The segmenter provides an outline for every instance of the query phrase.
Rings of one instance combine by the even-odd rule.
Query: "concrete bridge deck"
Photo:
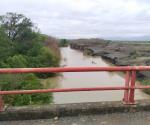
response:
[[[101,115],[103,114],[97,115],[82,115],[69,117],[62,117],[60,118],[56,117],[49,119],[33,120],[15,121],[0,122],[0,125],[150,125],[150,112],[144,111],[139,111],[141,112],[137,112],[119,113],[113,113],[107,114]]]
[[[138,101],[137,100],[136,105],[125,105],[121,103],[123,102],[105,102],[87,103],[71,104],[55,105],[37,106],[17,107],[8,107],[5,111],[0,113],[0,125],[150,125],[150,100],[141,100],[143,101]]]

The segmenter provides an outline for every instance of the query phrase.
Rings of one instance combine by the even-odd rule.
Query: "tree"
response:
[[[13,48],[11,46],[11,42],[7,35],[1,27],[0,28],[0,61],[2,61],[9,57],[10,56],[12,56],[14,52],[13,53]]]
[[[67,47],[69,43],[69,41],[65,39],[61,39],[59,45],[59,46],[63,47]]]
[[[42,34],[34,29],[33,23],[27,18],[23,15],[22,14],[10,13],[5,14],[7,15],[0,16],[0,68],[16,68],[37,67],[51,67],[58,66],[60,59],[59,53],[59,49],[56,43],[56,39],[51,39],[46,35]],[[0,77],[0,89],[3,90],[25,90],[38,89],[42,89],[46,88],[44,86],[39,79],[40,78],[46,78],[55,74],[50,73],[44,74],[46,73],[36,73],[34,74],[1,74]],[[40,94],[22,95],[10,95],[6,96],[6,95],[3,97],[5,102],[11,105],[20,105],[39,104],[43,104],[47,103],[52,102],[52,94],[50,93],[38,93]]]
[[[5,14],[7,15],[0,16],[0,22],[1,28],[2,26],[5,30],[5,31],[10,39],[12,40],[10,41],[14,41],[19,37],[20,37],[22,33],[28,29],[31,29],[33,26],[33,24],[30,19],[26,17],[22,14],[10,13]]]

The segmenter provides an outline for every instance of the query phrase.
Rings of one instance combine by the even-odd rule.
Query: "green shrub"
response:
[[[143,79],[145,80],[141,80],[141,84],[146,85],[150,85],[150,79]],[[143,89],[144,92],[150,94],[150,89]]]
[[[130,58],[131,56],[134,60],[135,59],[140,56],[142,55],[137,51],[134,51],[130,53]]]
[[[52,102],[52,93],[39,93],[37,94],[28,94],[12,95],[8,95],[3,97],[5,102],[5,103],[15,106],[29,105],[29,104],[33,105],[34,104],[44,104]],[[25,75],[19,76],[23,78],[17,81],[19,82],[12,83],[14,82],[10,82],[6,83],[5,81],[5,84],[1,84],[1,90],[29,90],[40,89],[44,89],[43,85],[41,84],[39,79],[33,74],[27,74]]]
[[[39,55],[35,57],[30,57],[30,67],[55,67],[59,66],[59,63],[60,59],[56,56],[54,52],[52,52],[48,47],[44,47],[39,50]],[[56,75],[53,73],[36,73],[37,76],[41,78],[45,78]]]
[[[61,39],[59,42],[59,46],[62,47],[67,47],[69,45],[69,41],[65,39]]]
[[[7,57],[9,58],[6,60],[7,65],[9,65],[9,67],[14,68],[23,68],[27,67],[28,62],[27,61],[25,57],[22,56],[24,55],[15,55],[11,57]]]

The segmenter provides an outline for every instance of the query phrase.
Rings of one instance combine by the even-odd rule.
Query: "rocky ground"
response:
[[[150,65],[150,42],[141,43],[139,42],[131,42],[133,43],[127,42],[116,42],[101,40],[97,40],[97,39],[93,41],[93,39],[86,41],[85,39],[83,40],[73,40],[71,43],[71,48],[80,50],[84,52],[86,54],[94,56],[100,56],[105,59],[118,66],[135,66],[142,65],[142,66],[146,65]],[[145,71],[144,71],[137,74],[141,77],[143,77],[150,78],[150,73]]]

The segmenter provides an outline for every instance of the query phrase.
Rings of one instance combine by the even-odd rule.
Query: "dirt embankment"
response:
[[[49,36],[44,43],[45,45],[46,46],[50,48],[59,59],[61,56],[60,49],[58,44],[58,40],[56,38]]]
[[[94,56],[100,56],[105,59],[118,66],[127,66],[150,65],[150,43],[137,43],[117,42],[113,42],[102,40],[100,40],[96,42],[95,43],[91,41],[92,42],[88,41],[84,42],[85,41],[72,41],[71,45],[71,48],[83,51],[86,54]],[[141,77],[150,78],[150,73],[145,71],[143,71],[137,74],[139,75],[137,76]]]

